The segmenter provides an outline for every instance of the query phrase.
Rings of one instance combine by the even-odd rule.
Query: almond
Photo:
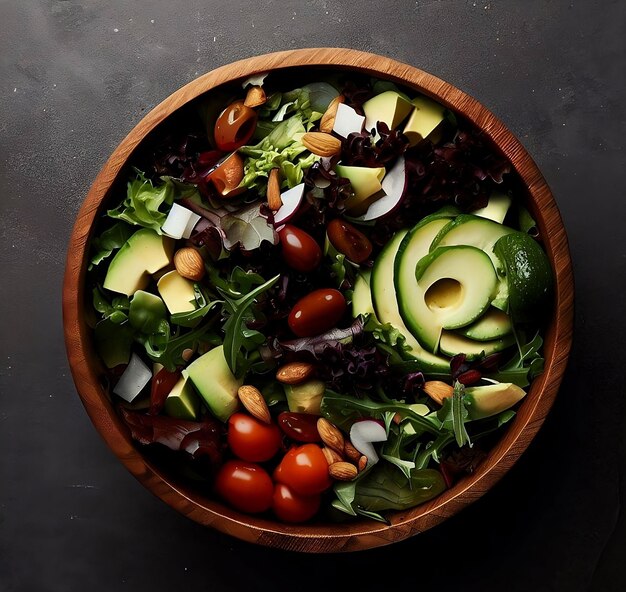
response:
[[[244,104],[246,106],[252,108],[259,106],[265,103],[267,99],[265,92],[261,86],[252,86],[248,89]]]
[[[325,446],[321,448],[329,465],[334,463],[343,461],[343,459],[336,451],[331,448]]]
[[[422,388],[427,395],[436,402],[441,405],[446,398],[452,397],[454,390],[452,386],[442,381],[427,381]]]
[[[362,455],[360,451],[355,448],[350,441],[346,441],[344,445],[343,454],[350,460],[357,463]]]
[[[339,104],[344,102],[345,99],[343,95],[339,95],[332,100],[327,109],[320,120],[319,131],[329,133],[333,131],[337,110]]]
[[[178,249],[174,256],[174,263],[176,270],[181,276],[194,281],[199,281],[205,275],[205,268],[204,261],[201,255],[196,249],[189,247]]]
[[[268,177],[267,192],[266,194],[268,205],[271,211],[276,212],[282,205],[281,193],[280,188],[279,169],[276,168],[271,169]]]
[[[245,409],[254,417],[265,423],[271,423],[271,415],[266,402],[262,394],[256,387],[249,385],[242,385],[238,390],[238,395],[241,402]]]
[[[359,458],[358,463],[358,471],[360,472],[364,470],[367,466],[368,461],[367,456],[363,455]]]
[[[306,362],[292,362],[280,367],[276,374],[276,379],[282,383],[292,385],[299,384],[310,378],[315,373],[315,368],[313,364]]]
[[[358,475],[358,470],[356,466],[351,463],[343,461],[339,461],[329,465],[329,474],[333,479],[343,481],[348,481],[353,479]]]
[[[302,136],[301,141],[304,146],[311,152],[316,155],[323,157],[330,157],[339,154],[341,150],[341,141],[328,133],[318,132],[307,132]]]
[[[340,454],[342,454],[344,447],[344,438],[342,432],[335,426],[326,419],[321,416],[317,421],[317,427],[320,437],[325,444]]]

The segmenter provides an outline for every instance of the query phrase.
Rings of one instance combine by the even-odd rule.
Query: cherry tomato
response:
[[[154,375],[151,384],[150,407],[150,414],[157,415],[163,408],[166,399],[172,389],[179,380],[181,375],[180,371],[169,372],[166,368],[163,368]]]
[[[268,510],[272,505],[274,485],[270,476],[267,471],[257,464],[238,460],[227,460],[217,473],[215,483],[215,489],[218,495],[234,508],[241,511],[251,513],[259,513]]]
[[[346,301],[342,293],[335,289],[322,288],[314,291],[301,298],[294,306],[289,315],[288,322],[290,328],[298,337],[306,337],[320,334],[335,326],[346,310]]]
[[[272,507],[273,511],[279,519],[285,522],[298,523],[307,521],[315,515],[319,509],[322,497],[318,494],[309,496],[305,496],[297,494],[284,484],[279,483],[275,485]]]
[[[303,413],[284,411],[279,414],[277,420],[279,426],[286,436],[298,442],[319,442],[321,439],[317,427],[318,416],[308,413]]]
[[[221,150],[226,151],[232,151],[237,149],[246,144],[251,138],[256,128],[258,113],[253,109],[245,105],[243,101],[236,101],[224,109],[218,117],[215,124],[214,132],[214,136],[217,147]]]
[[[285,224],[278,234],[281,242],[283,258],[289,267],[302,272],[308,272],[313,270],[319,266],[322,258],[322,250],[314,238],[304,231],[290,224]]]
[[[234,413],[229,417],[228,424],[227,442],[234,455],[243,460],[254,462],[261,462],[266,461],[273,457],[281,446],[282,437],[279,428],[274,424],[267,424],[245,413]]]
[[[286,485],[296,493],[304,496],[308,496],[320,493],[330,487],[331,483],[328,471],[328,463],[320,446],[314,443],[308,443],[292,448],[286,453],[274,472],[274,479],[279,483]]]
[[[367,260],[371,254],[372,250],[372,244],[365,234],[360,231],[349,223],[338,218],[334,218],[328,225],[327,230],[328,239],[336,249],[354,263],[361,263]]]

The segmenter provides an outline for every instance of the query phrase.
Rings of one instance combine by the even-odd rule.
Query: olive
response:
[[[218,117],[215,124],[214,133],[215,143],[219,149],[228,152],[236,150],[247,143],[251,138],[255,130],[258,116],[257,112],[250,107],[244,105],[243,101],[236,101],[224,109]]]

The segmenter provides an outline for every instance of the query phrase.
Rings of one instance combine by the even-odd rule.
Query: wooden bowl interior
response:
[[[399,541],[436,525],[480,497],[504,475],[526,448],[538,430],[552,405],[562,378],[571,345],[573,317],[573,280],[567,239],[557,206],[542,175],[522,146],[497,118],[475,100],[444,81],[411,66],[379,56],[347,49],[322,48],[281,52],[244,60],[217,69],[195,80],[172,95],[146,116],[119,145],[95,179],[77,217],[69,244],[63,293],[64,328],[68,357],[77,390],[92,421],[113,452],[146,488],[181,513],[198,522],[247,541],[278,548],[311,552],[336,552],[371,548]],[[483,129],[496,146],[511,162],[527,189],[527,205],[537,222],[540,234],[553,266],[556,282],[555,313],[547,329],[544,346],[545,370],[533,383],[516,416],[476,471],[433,500],[410,510],[392,513],[389,525],[362,520],[344,524],[309,524],[294,526],[235,512],[175,475],[151,451],[135,446],[125,426],[113,409],[106,385],[102,381],[104,370],[94,349],[89,328],[84,285],[87,265],[88,245],[100,218],[113,197],[118,201],[124,191],[130,163],[171,121],[184,116],[194,102],[210,93],[236,87],[243,78],[260,72],[280,70],[291,86],[304,66],[307,73],[319,70],[343,70],[376,76],[431,96]]]

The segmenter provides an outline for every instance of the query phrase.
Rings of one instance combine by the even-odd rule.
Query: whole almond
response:
[[[317,421],[317,427],[319,435],[324,443],[341,455],[344,448],[344,436],[340,430],[326,419],[321,416]]]
[[[362,453],[355,448],[350,441],[346,441],[344,445],[343,453],[348,459],[354,462],[358,462],[362,454]]]
[[[281,193],[280,188],[279,169],[276,168],[271,169],[268,177],[267,192],[266,194],[268,205],[271,211],[276,212],[282,205]]]
[[[363,455],[359,458],[358,463],[358,471],[360,472],[364,470],[367,466],[368,461],[367,456]]]
[[[248,90],[244,102],[245,106],[253,108],[261,105],[265,103],[267,99],[265,92],[261,86],[251,86]]]
[[[340,461],[329,465],[329,473],[330,477],[336,480],[344,481],[348,481],[353,479],[357,476],[358,472],[357,467],[353,464],[345,461]]]
[[[446,398],[452,397],[454,390],[452,386],[442,381],[427,381],[422,388],[427,395],[436,402],[441,405]]]
[[[339,154],[341,150],[341,141],[337,138],[328,133],[318,132],[307,132],[302,136],[301,141],[304,146],[311,152],[316,155],[323,157],[330,157]]]
[[[332,100],[327,109],[323,115],[320,121],[319,127],[319,131],[328,133],[332,132],[334,126],[336,115],[339,104],[344,102],[345,99],[343,95],[339,95]]]
[[[291,362],[279,368],[276,374],[276,379],[282,383],[292,385],[299,384],[309,379],[315,373],[315,368],[313,364],[306,362]]]
[[[174,256],[174,263],[176,270],[181,276],[194,281],[198,281],[201,280],[205,273],[205,268],[204,261],[201,255],[196,249],[189,247],[178,249]]]
[[[266,402],[260,391],[256,387],[249,385],[242,385],[238,390],[238,395],[241,402],[245,409],[254,417],[265,423],[271,423],[271,415]]]
[[[322,447],[322,452],[323,452],[328,464],[330,465],[334,463],[343,461],[343,459],[336,451],[331,448],[326,446]]]

